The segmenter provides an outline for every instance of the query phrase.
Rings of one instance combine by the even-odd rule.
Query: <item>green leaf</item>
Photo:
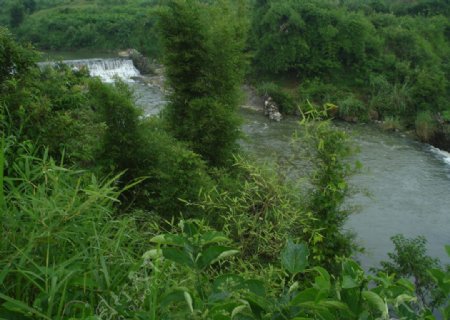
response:
[[[233,249],[228,247],[220,246],[212,246],[203,251],[202,253],[199,260],[198,264],[199,268],[203,269],[218,261],[219,260],[235,254],[239,252],[239,251]]]
[[[315,277],[314,287],[322,291],[326,291],[327,292],[329,291],[331,287],[330,276],[328,272],[323,268],[321,267],[316,267],[312,269],[320,274],[318,275],[320,276]]]
[[[450,257],[450,245],[446,245],[445,248],[446,251],[448,256]]]
[[[307,247],[305,243],[297,244],[294,243],[289,239],[287,245],[281,253],[281,262],[283,267],[290,273],[294,275],[305,270],[308,265],[308,258],[309,252]]]
[[[50,320],[52,319],[48,317],[37,310],[29,306],[25,303],[21,301],[15,299],[1,293],[0,294],[0,299],[2,299],[6,301],[2,306],[4,309],[12,311],[21,313],[24,315],[28,314],[32,314],[40,317],[44,319]]]
[[[187,266],[191,268],[194,268],[195,266],[194,262],[191,256],[183,250],[182,250],[178,248],[164,248],[163,250],[162,248],[163,254],[163,256],[167,259],[177,263],[183,265]]]
[[[401,294],[395,298],[395,306],[397,307],[402,304],[406,302],[416,302],[417,300],[417,298],[413,296],[406,294]]]
[[[388,309],[387,305],[383,299],[377,294],[371,291],[363,291],[362,294],[363,298],[373,307],[379,311],[382,315],[383,320],[384,319],[388,317]]]
[[[158,235],[152,238],[150,241],[158,244],[162,244],[179,246],[183,246],[185,243],[185,239],[182,237],[177,235],[167,234],[161,234],[163,235]]]
[[[342,281],[341,287],[344,289],[350,289],[354,288],[359,287],[359,285],[352,277],[348,275],[344,275]]]
[[[415,291],[415,287],[413,283],[406,279],[402,278],[396,282],[403,287],[407,289],[411,292],[413,292]]]
[[[244,305],[246,304],[242,305],[241,305],[234,308],[231,314],[231,319],[234,319],[234,317],[248,308],[248,305]]]
[[[227,242],[230,241],[223,233],[218,232],[214,231],[209,231],[211,232],[204,233],[202,236],[202,244],[205,245],[213,243]]]
[[[319,293],[319,290],[315,288],[307,288],[299,293],[291,300],[290,304],[293,305],[298,305],[307,302],[311,302],[315,301]]]
[[[182,294],[184,294],[184,297],[187,304],[192,314],[194,312],[193,305],[193,301],[191,295],[190,296],[189,292],[186,291]]]

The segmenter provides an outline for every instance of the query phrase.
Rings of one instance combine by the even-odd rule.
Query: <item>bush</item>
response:
[[[369,116],[368,115],[368,111],[366,105],[360,100],[353,95],[349,95],[348,97],[344,99],[337,102],[339,112],[339,116],[346,121],[354,122],[363,121],[367,121]]]
[[[267,98],[271,97],[278,107],[280,112],[286,114],[290,114],[294,113],[297,109],[297,104],[295,100],[292,95],[288,93],[284,90],[278,85],[272,82],[263,83],[257,87],[257,93]]]
[[[397,117],[386,117],[382,123],[381,126],[383,130],[388,131],[398,131],[402,130],[403,127],[399,118]]]
[[[437,131],[437,124],[430,111],[423,111],[419,113],[418,114],[416,118],[415,125],[415,127],[416,133],[420,140],[424,142],[429,142],[433,137]]]
[[[107,180],[98,180],[93,174],[56,165],[54,161],[46,156],[41,158],[36,156],[37,152],[31,143],[12,146],[9,140],[9,148],[0,150],[0,162],[3,155],[9,160],[5,165],[5,180],[0,179],[0,189],[5,190],[4,205],[0,211],[2,241],[0,243],[0,267],[2,274],[0,281],[0,318],[42,319],[87,318],[102,312],[111,312],[106,306],[118,303],[117,299],[129,281],[129,273],[139,262],[146,236],[144,232],[138,232],[134,217],[114,218],[113,207],[119,192],[114,186],[117,176]],[[135,307],[143,308],[137,299],[133,301]]]
[[[136,142],[136,148],[130,156],[134,158],[137,166],[131,169],[134,180],[145,176],[145,180],[125,193],[127,203],[147,210],[151,210],[161,216],[168,219],[182,215],[186,217],[198,217],[202,214],[195,207],[186,207],[185,201],[197,201],[202,190],[209,190],[214,187],[209,176],[206,164],[199,155],[193,152],[184,144],[176,140],[164,130],[160,120],[154,118],[143,121],[138,128],[139,137]]]
[[[411,93],[411,87],[407,82],[403,83],[389,83],[385,76],[375,76],[370,79],[370,84],[371,92],[369,102],[370,108],[376,110],[379,114],[380,117],[396,117],[409,118],[411,114],[415,114],[415,110]]]
[[[316,78],[312,80],[307,80],[302,83],[299,88],[299,94],[301,101],[302,106],[306,104],[306,101],[309,101],[314,104],[321,105],[328,103],[334,103],[346,94],[340,89],[333,84],[324,82]]]
[[[234,167],[234,173],[226,175],[222,171],[220,175],[219,186],[210,192],[205,192],[202,198],[196,203],[190,204],[202,209],[204,219],[217,229],[223,230],[238,244],[242,259],[250,261],[256,265],[261,264],[274,263],[278,258],[278,254],[288,237],[298,240],[307,240],[305,233],[315,233],[308,227],[313,214],[307,214],[302,208],[302,202],[299,192],[292,186],[283,184],[274,172],[267,168],[263,169],[253,165],[249,160],[237,158]]]
[[[420,300],[422,305],[435,309],[445,301],[446,297],[441,295],[437,287],[432,275],[429,271],[433,269],[439,269],[440,265],[439,260],[431,257],[426,254],[426,239],[421,236],[409,239],[401,235],[396,235],[390,238],[394,245],[394,252],[388,254],[390,261],[381,261],[381,270],[388,274],[395,275],[396,279],[403,278],[411,278],[414,282],[417,296]]]

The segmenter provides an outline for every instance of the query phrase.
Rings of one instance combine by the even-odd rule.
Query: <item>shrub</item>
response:
[[[306,104],[306,101],[310,101],[310,102],[318,105],[322,105],[326,103],[335,103],[339,99],[346,93],[341,89],[340,89],[333,84],[324,82],[316,78],[312,80],[307,80],[302,83],[299,88],[299,94],[301,101],[302,106]]]
[[[9,319],[40,319],[87,318],[95,315],[102,309],[101,304],[110,305],[114,303],[128,281],[128,273],[139,260],[146,234],[138,231],[133,217],[114,218],[113,206],[117,199],[119,192],[114,186],[117,176],[107,180],[99,180],[91,174],[57,165],[48,156],[36,157],[37,151],[31,143],[13,146],[9,142],[9,148],[0,150],[9,161],[5,165],[5,176],[0,187],[5,190],[4,206],[0,211],[2,241],[0,243],[0,268],[2,272],[0,279],[0,316]]]
[[[407,82],[403,83],[391,83],[383,76],[375,76],[370,79],[371,95],[368,103],[370,107],[378,112],[381,117],[396,117],[409,118],[411,114],[414,114],[415,110],[413,104],[413,100],[411,94],[411,87]]]
[[[202,214],[195,208],[185,206],[185,201],[197,201],[202,190],[210,190],[213,186],[212,181],[209,176],[206,164],[199,155],[193,152],[183,143],[176,140],[164,130],[160,120],[154,118],[143,121],[138,128],[138,138],[136,142],[136,148],[130,156],[134,158],[137,166],[131,169],[133,179],[146,178],[143,182],[125,193],[127,203],[147,210],[151,210],[168,219],[181,214],[186,217],[197,217]]]
[[[386,117],[382,123],[381,126],[383,130],[388,131],[400,131],[403,127],[399,118],[397,117]]]
[[[390,261],[381,261],[381,270],[391,275],[395,275],[396,279],[403,278],[411,278],[414,282],[417,296],[423,305],[430,307],[432,309],[436,308],[445,301],[446,297],[441,295],[431,274],[429,271],[433,269],[440,269],[440,265],[439,260],[431,257],[426,254],[426,239],[421,236],[409,239],[400,234],[391,237],[394,247],[394,252],[388,254]]]
[[[202,198],[196,203],[191,204],[202,209],[204,218],[213,226],[218,229],[223,230],[238,244],[242,258],[257,264],[263,264],[272,263],[277,260],[280,251],[288,237],[299,240],[306,240],[304,233],[308,231],[314,233],[309,227],[311,216],[305,213],[302,208],[300,194],[295,191],[292,186],[284,185],[273,171],[252,165],[250,161],[242,158],[237,158],[234,165],[234,176],[221,174],[221,180],[227,182],[209,192],[205,192]]]
[[[415,127],[416,133],[419,138],[420,139],[425,142],[429,142],[433,137],[435,134],[437,130],[437,125],[436,121],[432,116],[431,112],[427,111],[423,111],[419,113],[418,112],[415,123]]]
[[[337,102],[339,112],[339,116],[343,119],[350,122],[367,121],[368,119],[368,111],[366,105],[361,100],[357,98],[353,95],[349,95],[344,99]]]
[[[278,85],[272,82],[266,82],[258,86],[257,90],[259,94],[267,98],[271,97],[278,107],[280,112],[286,114],[290,114],[294,113],[297,109],[297,105],[295,99]]]

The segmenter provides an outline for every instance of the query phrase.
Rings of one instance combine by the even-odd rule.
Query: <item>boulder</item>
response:
[[[282,116],[277,105],[270,96],[265,100],[264,105],[264,111],[265,115],[269,117],[270,121],[271,120],[277,121],[277,122],[282,120]]]

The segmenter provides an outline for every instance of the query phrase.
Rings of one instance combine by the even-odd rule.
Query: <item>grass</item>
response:
[[[0,247],[0,300],[7,301],[0,306],[0,316],[13,317],[20,315],[35,319],[64,319],[68,316],[86,318],[100,312],[104,314],[119,314],[125,288],[130,286],[129,271],[135,269],[139,269],[141,256],[146,242],[146,233],[139,232],[135,219],[127,216],[118,218],[114,216],[113,205],[117,200],[118,192],[114,186],[118,176],[102,181],[82,171],[61,167],[45,156],[41,159],[34,156],[33,152],[24,148],[8,167],[9,175],[4,177],[4,188],[8,191],[4,199],[5,210],[0,213],[2,240]],[[0,165],[5,156],[2,151],[0,158]],[[143,300],[135,298],[137,304]]]

